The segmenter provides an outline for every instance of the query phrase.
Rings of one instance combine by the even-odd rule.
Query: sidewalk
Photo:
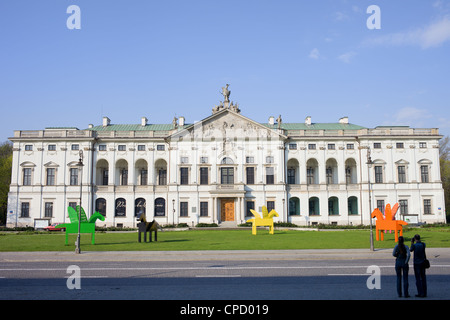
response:
[[[214,260],[216,261],[263,260],[271,261],[282,260],[322,260],[326,259],[345,260],[370,259],[392,259],[392,249],[377,249],[372,252],[368,249],[324,249],[322,250],[234,250],[212,251],[109,251],[105,252],[99,251],[86,251],[79,254],[72,252],[0,252],[0,263],[5,262],[59,262],[96,261],[100,262],[105,261],[208,261]],[[450,248],[427,248],[427,255],[430,260],[438,256],[441,258],[450,258]]]

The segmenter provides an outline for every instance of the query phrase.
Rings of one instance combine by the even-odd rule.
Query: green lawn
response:
[[[96,232],[96,245],[90,245],[90,235],[86,234],[81,235],[82,251],[132,251],[153,250],[157,251],[194,250],[275,250],[298,249],[336,249],[369,248],[369,230],[325,231],[305,231],[275,230],[275,235],[270,235],[267,230],[259,229],[255,237],[248,228],[243,230],[208,230],[170,231],[158,232],[158,242],[146,243],[138,243],[138,233],[124,233],[112,232],[106,233]],[[69,245],[64,246],[65,234],[58,232],[49,234],[9,233],[0,234],[0,251],[74,251],[76,235],[69,235]],[[404,232],[405,241],[409,245],[410,238],[418,232],[428,247],[450,247],[450,229],[409,229]],[[394,235],[387,233],[384,241],[374,241],[375,248],[394,248]]]

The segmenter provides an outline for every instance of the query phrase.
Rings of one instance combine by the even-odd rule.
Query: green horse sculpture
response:
[[[98,212],[96,212],[91,216],[89,220],[87,218],[85,212],[83,208],[81,208],[81,212],[80,214],[81,218],[80,229],[80,233],[90,233],[91,235],[92,244],[95,244],[95,223],[97,219],[104,221],[105,217]],[[81,207],[77,206],[76,210],[72,207],[68,207],[68,211],[69,217],[71,222],[58,225],[57,227],[65,229],[66,234],[65,241],[65,245],[68,245],[68,234],[77,234],[79,225],[78,213]]]

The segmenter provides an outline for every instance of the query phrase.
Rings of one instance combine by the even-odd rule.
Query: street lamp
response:
[[[371,158],[371,152],[369,147],[367,154],[367,163],[366,163],[368,167],[368,181],[369,201],[369,211],[370,231],[370,250],[374,252],[373,235],[372,219],[371,214],[372,207],[371,200],[371,191],[370,172],[371,167],[372,169],[373,163],[373,162]]]
[[[83,152],[81,149],[79,152],[79,162],[75,165],[78,167],[80,183],[80,199],[78,213],[78,232],[76,244],[76,248],[75,253],[80,254],[81,252],[80,246],[81,236],[81,220],[82,200],[82,170],[84,165],[83,164]]]

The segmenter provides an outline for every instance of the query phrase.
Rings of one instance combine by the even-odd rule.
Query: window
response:
[[[326,176],[327,184],[333,184],[333,169],[331,167],[327,167],[329,168],[326,168]]]
[[[432,213],[431,208],[431,199],[425,199],[423,200],[424,206],[424,214],[430,214]]]
[[[46,181],[46,185],[50,186],[54,186],[55,184],[55,173],[56,169],[54,168],[47,168],[47,174]]]
[[[106,200],[103,198],[98,198],[96,201],[95,210],[104,216],[106,216]]]
[[[189,175],[189,168],[185,167],[181,167],[183,168],[180,168],[180,183],[181,185],[185,185],[189,184],[188,173]]]
[[[401,215],[407,215],[408,213],[408,200],[399,200],[400,212]]]
[[[180,202],[180,217],[187,217],[188,215],[188,202]]]
[[[375,166],[375,183],[383,183],[383,173],[382,166]]]
[[[403,149],[404,147],[404,143],[396,143],[396,148],[399,149]]]
[[[138,145],[138,151],[145,151],[145,145]]]
[[[56,145],[52,144],[50,145],[48,145],[48,151],[56,151]]]
[[[157,198],[156,200],[155,198],[155,202],[154,215],[157,216],[165,216],[165,199],[163,198]]]
[[[419,142],[419,148],[427,148],[427,143],[425,142]]]
[[[274,184],[274,168],[272,167],[266,167],[266,184]]]
[[[267,201],[267,209],[270,214],[271,210],[274,210],[275,208],[275,201]]]
[[[138,198],[136,199],[135,200],[135,217],[139,218],[143,215],[144,217],[146,214],[146,200],[143,198]]]
[[[421,171],[421,182],[424,183],[428,183],[429,181],[429,175],[428,166],[424,165],[420,167]]]
[[[115,216],[118,217],[125,217],[126,215],[126,200],[123,198],[117,198],[115,204],[116,204],[115,211]]]
[[[158,184],[161,185],[167,185],[167,170],[165,169],[159,169],[158,174]]]
[[[208,183],[208,173],[209,169],[206,167],[201,167],[200,170],[200,184],[203,185],[207,185]]]
[[[234,168],[221,168],[221,184],[234,184]]]
[[[30,207],[29,202],[22,202],[21,205],[21,217],[24,218],[28,218],[29,216],[29,209]]]
[[[307,184],[310,185],[315,183],[314,178],[314,168],[310,167],[309,167],[307,169]]]
[[[71,150],[76,151],[80,150],[79,149],[79,144],[72,144],[71,146]]]
[[[287,170],[287,181],[288,179],[287,183],[290,184],[295,184],[295,172],[296,170],[292,168]]]
[[[247,156],[246,159],[246,163],[254,163],[254,157],[252,156]]]
[[[140,184],[143,185],[147,185],[148,183],[148,170],[144,169],[141,170],[140,179]]]
[[[200,217],[207,217],[208,215],[208,202],[200,202]]]
[[[126,169],[122,169],[120,172],[120,185],[124,186],[127,185],[128,185],[128,170]]]
[[[274,163],[274,157],[272,156],[267,156],[266,159],[266,163]]]
[[[335,144],[328,144],[328,150],[335,150]]]
[[[377,200],[377,207],[384,215],[385,207],[385,201],[383,200]]]
[[[405,183],[406,181],[406,177],[405,166],[398,166],[397,171],[398,169],[398,182],[401,183]]]
[[[126,151],[126,145],[119,145],[118,147],[118,151]]]
[[[31,184],[31,177],[32,169],[30,168],[24,168],[23,171],[23,185],[26,186],[30,186]]]
[[[180,160],[181,165],[182,164],[186,164],[189,163],[189,158],[187,157],[181,157]]]
[[[246,201],[246,216],[248,216],[252,217],[253,215],[250,210],[254,210],[255,208],[255,202],[253,201]]]
[[[374,144],[373,148],[376,149],[381,149],[381,143],[374,143]]]
[[[31,145],[25,145],[25,151],[32,151],[33,150],[33,146]]]
[[[45,202],[45,211],[44,213],[45,217],[51,218],[53,215],[53,203],[51,202]]]
[[[105,145],[99,145],[99,151],[107,151],[107,146]]]
[[[75,186],[78,185],[78,168],[70,168],[70,184],[71,186]]]
[[[297,144],[295,143],[289,143],[289,150],[297,150]]]
[[[102,185],[108,185],[109,175],[109,170],[107,169],[103,169],[102,172]]]
[[[350,150],[354,150],[354,144],[347,144],[347,149]]]
[[[308,144],[308,149],[311,150],[316,150],[316,144]]]
[[[77,202],[69,202],[69,207],[71,207],[76,210],[77,210]]]
[[[200,157],[200,163],[204,164],[208,163],[208,157]]]
[[[157,151],[164,151],[165,149],[165,145],[157,145]]]
[[[246,170],[246,178],[247,184],[253,184],[255,183],[254,176],[254,172],[255,168],[253,167],[247,167]]]

